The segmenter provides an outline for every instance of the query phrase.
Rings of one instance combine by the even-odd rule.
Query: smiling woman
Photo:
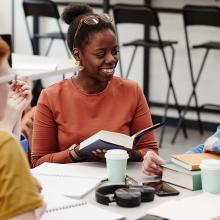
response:
[[[147,102],[142,91],[137,83],[114,76],[115,70],[118,60],[118,44],[113,25],[111,16],[106,14],[95,14],[89,6],[85,4],[76,4],[72,3],[64,9],[62,17],[65,22],[69,25],[67,36],[68,45],[75,59],[78,66],[78,75],[74,78],[66,79],[46,89],[42,92],[38,102],[35,114],[31,156],[34,167],[44,162],[69,163],[81,161],[93,161],[102,160],[106,151],[98,148],[90,156],[84,157],[79,154],[79,147],[80,143],[100,130],[105,130],[123,133],[127,135],[131,135],[147,127],[153,126]],[[151,150],[157,153],[158,149],[154,133],[152,132],[145,135],[137,146],[129,152],[130,160],[141,162],[147,151]]]

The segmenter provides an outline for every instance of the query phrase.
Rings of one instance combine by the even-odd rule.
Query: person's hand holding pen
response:
[[[162,165],[166,162],[154,152],[152,151],[148,151],[144,157],[144,159],[142,165],[142,169],[145,174],[149,176],[158,175],[160,175],[162,171],[162,169],[161,165]]]

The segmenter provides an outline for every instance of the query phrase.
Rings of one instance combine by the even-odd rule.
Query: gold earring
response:
[[[75,67],[78,72],[83,70],[84,68],[84,67],[80,65],[80,61],[76,61],[75,63]]]

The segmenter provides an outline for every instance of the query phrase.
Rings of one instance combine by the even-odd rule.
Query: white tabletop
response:
[[[71,73],[73,74],[75,68],[75,64],[74,59],[70,59],[58,58],[49,57],[33,55],[28,55],[12,53],[12,67],[15,73],[19,75],[23,75],[28,76],[30,80],[43,79],[52,76],[56,76]]]
[[[192,191],[182,188],[174,186],[180,193],[178,196],[174,196],[162,197],[155,196],[155,198],[153,202],[143,203],[138,207],[132,208],[128,208],[120,207],[113,203],[108,206],[102,205],[103,204],[98,204],[95,200],[95,191],[94,191],[87,195],[84,199],[85,200],[90,203],[101,208],[112,211],[116,213],[124,215],[128,220],[132,220],[137,219],[145,215],[148,209],[152,208],[170,199],[176,198],[175,199],[179,198],[180,199],[184,197],[193,196],[202,193],[202,191]],[[131,162],[128,165],[127,174],[139,182],[139,184],[142,184],[142,182],[149,180],[149,177],[142,173],[141,167],[141,163]],[[93,162],[91,163],[78,163],[77,165],[87,166],[94,167],[101,167],[106,170],[104,163]]]

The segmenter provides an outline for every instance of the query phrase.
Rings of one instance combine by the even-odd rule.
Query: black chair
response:
[[[71,58],[70,52],[67,46],[66,41],[66,37],[62,30],[59,20],[60,16],[56,5],[57,4],[50,0],[23,0],[23,6],[25,17],[25,21],[29,37],[30,38],[33,51],[34,55],[35,54],[39,53],[37,51],[36,42],[40,39],[50,39],[50,42],[46,51],[46,56],[48,55],[52,45],[55,39],[62,40],[63,42],[69,58],[70,56]],[[34,30],[32,35],[31,32],[28,22],[27,17],[39,18],[41,17],[54,18],[56,21],[58,29],[58,32],[44,33],[35,33]]]
[[[220,28],[220,8],[213,6],[204,6],[186,5],[183,9],[184,28],[186,44],[188,59],[189,64],[192,87],[193,88],[188,100],[185,108],[183,111],[178,123],[177,128],[173,137],[172,143],[174,143],[180,129],[181,125],[184,121],[185,116],[190,107],[191,102],[194,97],[195,103],[195,108],[197,113],[198,123],[199,128],[202,135],[203,133],[203,125],[201,119],[201,109],[209,109],[219,111],[220,109],[220,105],[210,104],[204,104],[201,106],[199,106],[196,90],[206,61],[210,50],[220,50],[220,41],[208,41],[201,44],[191,46],[194,49],[201,49],[205,50],[204,57],[202,58],[202,62],[197,75],[194,74],[192,62],[191,47],[189,39],[189,26],[208,26],[213,27]]]
[[[113,9],[115,23],[117,32],[118,32],[117,28],[118,24],[125,23],[141,24],[145,26],[145,28],[155,27],[156,31],[157,38],[156,40],[152,39],[137,39],[127,43],[125,43],[121,46],[134,46],[133,52],[128,65],[128,69],[125,78],[128,78],[138,47],[153,48],[157,48],[161,51],[169,81],[169,83],[166,97],[165,108],[163,117],[163,121],[166,122],[169,103],[170,92],[172,92],[174,98],[175,106],[178,112],[179,116],[181,115],[181,110],[177,100],[176,92],[175,91],[172,80],[172,74],[175,52],[175,50],[173,45],[177,43],[177,41],[168,41],[162,40],[159,28],[160,22],[157,13],[151,8],[147,6],[141,6],[127,5],[117,4]],[[172,53],[171,60],[170,64],[168,64],[168,60],[166,56],[165,48],[170,48]],[[160,142],[159,146],[161,147],[165,130],[165,125],[161,132]],[[125,74],[123,74],[121,62],[119,62],[120,66],[121,73],[122,77]],[[183,124],[183,131],[185,136],[187,137],[186,130]]]

